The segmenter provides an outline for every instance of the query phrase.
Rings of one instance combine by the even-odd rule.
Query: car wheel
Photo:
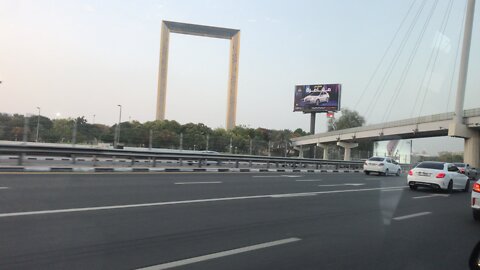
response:
[[[470,183],[468,179],[466,182],[466,184],[463,190],[461,191],[465,192],[468,192],[470,187]]]
[[[396,176],[400,176],[401,172],[400,168],[399,170],[398,168],[396,175]]]
[[[388,176],[389,173],[389,169],[386,169],[384,173],[385,176]]]
[[[365,171],[365,174],[368,175],[371,173],[369,171]]]
[[[473,217],[475,221],[480,221],[480,211],[478,210],[473,210]]]
[[[447,192],[449,193],[453,193],[453,182],[454,181],[450,180],[447,188]]]
[[[417,190],[417,186],[415,185],[409,185],[410,189],[413,190]]]

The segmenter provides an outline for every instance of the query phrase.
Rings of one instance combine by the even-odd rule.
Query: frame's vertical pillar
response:
[[[157,97],[156,120],[165,120],[166,100],[167,81],[168,63],[169,43],[169,39],[170,31],[164,22],[162,22],[161,31],[160,52],[159,69],[158,82]]]
[[[240,38],[240,30],[230,39],[230,53],[229,76],[228,86],[227,103],[226,128],[228,130],[233,129],[236,125],[236,116],[237,96],[238,78],[239,60]]]

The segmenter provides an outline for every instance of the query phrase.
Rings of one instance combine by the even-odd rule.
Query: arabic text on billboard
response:
[[[340,110],[341,88],[341,84],[318,84],[314,85],[299,85],[295,86],[295,90],[294,111],[313,112],[325,112],[330,111],[334,112]]]

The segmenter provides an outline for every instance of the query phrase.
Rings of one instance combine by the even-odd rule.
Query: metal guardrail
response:
[[[237,169],[240,162],[248,162],[251,168],[253,162],[262,163],[266,164],[267,168],[271,166],[287,166],[295,168],[308,165],[313,166],[317,169],[323,165],[330,165],[335,167],[335,169],[345,168],[350,169],[358,169],[362,167],[363,161],[324,160],[292,157],[274,157],[247,155],[236,155],[228,154],[180,152],[158,152],[146,150],[135,150],[113,149],[100,148],[55,146],[30,145],[26,144],[0,144],[0,154],[5,155],[13,155],[18,156],[18,165],[23,165],[26,156],[43,156],[70,157],[72,164],[76,164],[76,159],[80,157],[89,157],[93,158],[93,166],[96,166],[97,158],[122,158],[131,160],[131,166],[135,165],[135,160],[142,159],[146,159],[151,160],[152,166],[156,168],[158,160],[174,160],[178,161],[180,166],[185,162],[196,162],[200,168],[210,161],[217,162],[218,165],[222,165],[222,162],[234,162]]]

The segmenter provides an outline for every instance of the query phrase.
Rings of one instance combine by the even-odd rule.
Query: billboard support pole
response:
[[[316,112],[311,112],[310,127],[310,134],[315,134],[315,128],[316,116]],[[311,145],[310,148],[310,158],[314,158],[315,146],[316,145]]]

